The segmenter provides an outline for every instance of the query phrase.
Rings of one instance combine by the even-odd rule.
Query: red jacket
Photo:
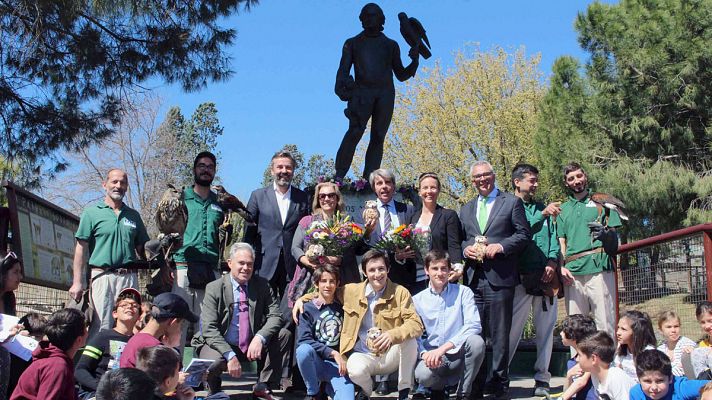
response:
[[[46,341],[42,341],[33,353],[33,361],[21,376],[9,400],[76,400],[77,396],[75,388],[74,368],[73,362],[64,351]]]

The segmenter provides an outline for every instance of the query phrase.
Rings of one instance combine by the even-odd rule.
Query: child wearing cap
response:
[[[119,292],[113,307],[112,316],[115,321],[115,327],[111,329],[103,329],[89,339],[77,363],[75,370],[75,377],[79,387],[78,399],[88,399],[94,397],[99,381],[106,371],[119,367],[119,361],[122,350],[133,334],[133,328],[139,318],[142,299],[140,293],[134,288],[125,288]]]
[[[151,318],[143,329],[137,333],[129,340],[124,348],[120,361],[120,368],[135,368],[137,352],[142,348],[156,346],[163,344],[173,347],[179,345],[182,321],[186,320],[192,323],[196,323],[199,319],[195,314],[191,312],[186,301],[176,294],[172,293],[162,293],[154,298],[151,313]],[[165,343],[161,343],[161,338],[164,338]]]

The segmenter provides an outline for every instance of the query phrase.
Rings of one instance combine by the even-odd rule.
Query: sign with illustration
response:
[[[5,185],[9,205],[13,250],[23,259],[24,269],[24,281],[31,283],[62,289],[67,289],[71,286],[73,277],[74,233],[78,229],[79,218],[73,214],[8,181]]]

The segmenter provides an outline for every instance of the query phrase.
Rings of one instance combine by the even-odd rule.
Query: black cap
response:
[[[158,314],[155,318],[181,318],[189,321],[195,324],[199,320],[198,316],[191,312],[187,302],[178,295],[173,293],[163,293],[153,298],[152,306],[158,309]]]

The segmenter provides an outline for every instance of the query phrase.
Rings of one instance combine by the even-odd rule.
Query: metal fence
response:
[[[704,224],[652,237],[621,246],[618,259],[619,267],[617,276],[618,296],[618,313],[628,310],[639,310],[648,313],[653,321],[653,325],[657,328],[657,316],[660,312],[669,310],[677,313],[681,320],[681,334],[695,340],[699,339],[702,334],[695,317],[695,307],[699,302],[712,298],[708,293],[708,268],[712,268],[712,224]]]

